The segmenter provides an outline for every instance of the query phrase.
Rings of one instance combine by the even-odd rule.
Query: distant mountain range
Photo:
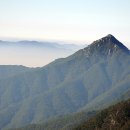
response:
[[[14,47],[12,46],[23,47],[40,47],[49,48],[62,49],[73,50],[77,50],[81,48],[81,47],[85,47],[87,45],[79,45],[73,44],[67,43],[69,44],[65,43],[67,44],[62,44],[65,42],[61,43],[63,42],[59,43],[53,42],[47,42],[43,41],[45,42],[33,41],[26,40],[20,41],[16,41],[18,42],[12,41],[4,41],[0,40],[0,45],[3,46],[10,46]]]
[[[4,76],[4,79],[0,79],[0,129],[12,128],[21,127],[29,124],[36,123],[44,122],[53,118],[57,118],[57,117],[72,113],[76,113],[82,111],[97,111],[107,107],[115,102],[119,101],[122,96],[126,93],[130,91],[130,52],[128,48],[127,48],[113,36],[109,34],[107,36],[95,41],[90,45],[85,48],[80,50],[66,58],[62,58],[58,59],[51,63],[43,67],[39,68],[27,68],[20,66],[20,71],[16,71],[17,67],[16,68],[12,66],[12,71],[10,71],[10,76]],[[3,70],[0,77],[5,73],[7,73],[7,68],[2,68]],[[23,71],[21,71],[21,67],[23,67]]]
[[[80,49],[86,46],[86,45],[67,44],[65,44],[61,43],[61,44],[54,42],[48,42],[30,41],[20,41],[16,42],[4,41],[0,40],[0,60],[1,58],[0,65],[6,64],[4,65],[23,65],[33,67],[39,66],[43,66],[53,61],[58,58],[62,58],[66,57]]]

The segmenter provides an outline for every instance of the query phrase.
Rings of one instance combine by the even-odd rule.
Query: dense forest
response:
[[[70,115],[63,117],[54,119],[49,121],[45,123],[28,125],[28,126],[22,128],[14,129],[9,129],[12,130],[130,130],[130,99],[126,101],[123,101],[115,105],[109,107],[101,111],[95,112],[87,112],[89,113],[81,112],[76,114]],[[85,121],[83,123],[83,120],[87,120]]]
[[[128,100],[124,102],[121,102],[106,109],[102,111],[95,116],[89,120],[79,125],[77,128],[73,129],[74,130],[130,130],[130,100]]]

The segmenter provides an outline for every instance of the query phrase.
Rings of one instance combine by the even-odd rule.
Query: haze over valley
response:
[[[1,129],[4,129],[22,127],[31,124],[36,124],[43,123],[47,122],[52,119],[61,120],[57,117],[63,117],[69,114],[74,113],[78,113],[73,115],[77,117],[77,121],[72,120],[72,127],[76,123],[80,124],[80,120],[83,121],[87,118],[93,116],[97,113],[92,111],[98,111],[120,101],[124,100],[123,95],[128,94],[126,100],[130,97],[129,93],[130,89],[130,52],[128,48],[124,46],[121,42],[116,39],[113,35],[110,34],[100,39],[95,41],[91,44],[84,48],[79,50],[66,58],[62,58],[58,59],[43,67],[37,68],[29,68],[22,66],[0,66],[0,70],[1,74],[0,79],[0,115],[0,119]],[[60,124],[55,123],[57,124],[53,129],[60,129]],[[62,127],[66,127],[70,124],[67,121]],[[85,111],[87,117],[82,115]],[[51,124],[45,129],[51,128]],[[82,112],[79,115],[78,112]],[[70,118],[67,120],[71,120],[71,116]],[[64,117],[63,120],[64,123]]]
[[[130,0],[48,0],[0,0],[0,130],[130,130]]]
[[[17,42],[13,41],[2,41],[1,39],[0,44],[0,65],[22,65],[30,67],[40,67],[46,65],[51,62],[59,58],[64,58],[72,54],[78,50],[86,46],[88,45],[85,45],[69,44],[50,42],[44,42],[32,41],[28,41],[26,40]]]

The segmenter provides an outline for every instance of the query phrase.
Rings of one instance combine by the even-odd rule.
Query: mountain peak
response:
[[[108,35],[102,38],[103,39],[105,39],[111,41],[115,44],[117,44],[117,41],[119,44],[119,42],[112,34],[108,34]]]
[[[96,53],[104,55],[109,55],[114,53],[120,50],[124,51],[122,52],[130,53],[128,48],[126,47],[112,35],[110,34],[108,34],[108,35],[102,38],[95,41],[87,47],[84,49],[84,52],[90,55],[94,54],[94,53],[98,54]]]
[[[93,43],[102,44],[107,44],[108,43],[115,44],[119,45],[117,44],[123,44],[119,42],[113,35],[109,34],[108,35],[97,40],[92,43],[93,45]]]
[[[113,38],[111,37],[115,37],[111,34],[108,34],[106,37]]]

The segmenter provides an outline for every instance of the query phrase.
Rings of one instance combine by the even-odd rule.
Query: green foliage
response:
[[[85,112],[81,112],[67,115],[59,117],[54,118],[49,120],[46,122],[38,124],[34,124],[26,126],[26,127],[15,129],[9,129],[12,130],[61,130],[59,129],[64,130],[68,130],[73,128],[85,120],[90,118],[96,114],[97,113],[93,111],[91,112],[87,112],[83,111]]]
[[[52,119],[45,123],[29,125],[25,127],[16,129],[9,129],[12,130],[53,130],[75,130],[129,130],[130,126],[130,100],[126,100],[128,101],[118,103],[118,104],[112,106],[99,112],[82,112],[74,114],[63,116],[65,117],[61,117],[53,119]],[[85,122],[83,121],[86,120]]]
[[[78,127],[73,129],[74,130],[129,130],[130,126],[130,100],[124,102],[122,102],[108,108],[104,110],[99,113],[94,117],[93,117],[87,121],[83,123],[81,123]]]

